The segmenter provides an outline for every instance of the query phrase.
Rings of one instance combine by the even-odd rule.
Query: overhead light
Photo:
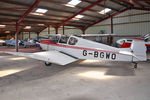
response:
[[[0,25],[0,28],[5,28],[7,26],[5,25]]]
[[[103,14],[105,14],[111,11],[111,10],[112,9],[106,8],[98,13]]]
[[[35,13],[31,12],[30,14],[34,15],[43,16],[45,14],[39,13]]]
[[[23,29],[31,29],[31,26],[27,26]]]
[[[10,31],[5,31],[5,33],[10,33]]]
[[[46,9],[43,9],[39,8],[34,12],[41,13],[45,13],[49,10]]]
[[[75,16],[75,18],[81,18],[85,16],[82,15],[79,15]]]
[[[80,3],[82,1],[78,0],[72,0],[70,1],[66,4],[65,5],[70,7],[74,7]]]
[[[46,26],[43,24],[38,24],[38,26]]]
[[[72,18],[72,20],[79,20],[79,18]]]

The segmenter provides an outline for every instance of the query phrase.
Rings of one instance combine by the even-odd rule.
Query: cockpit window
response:
[[[75,45],[78,41],[76,38],[72,37],[71,37],[68,44],[71,45]]]
[[[59,43],[62,43],[67,44],[68,38],[67,36],[61,36]]]
[[[50,38],[49,36],[51,43],[58,43],[60,37],[56,36],[51,36]]]
[[[127,40],[128,42],[132,42],[132,40]]]

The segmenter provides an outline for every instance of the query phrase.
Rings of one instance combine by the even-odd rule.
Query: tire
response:
[[[45,62],[46,67],[47,66],[51,66],[52,63],[48,62]]]

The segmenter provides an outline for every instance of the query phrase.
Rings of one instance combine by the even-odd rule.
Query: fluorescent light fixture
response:
[[[79,20],[79,18],[72,18],[72,20]]]
[[[30,13],[30,14],[34,15],[43,16],[45,14],[39,13],[32,13],[34,12]]]
[[[81,18],[85,16],[82,15],[79,15],[75,16],[75,18]]]
[[[27,26],[23,29],[31,29],[31,26]]]
[[[39,8],[34,12],[41,13],[45,13],[49,10],[46,9],[43,9]]]
[[[5,33],[10,33],[10,31],[5,31]]]
[[[79,0],[72,0],[70,1],[65,5],[71,7],[75,7],[77,5],[82,1]]]
[[[7,26],[5,25],[0,25],[0,28],[5,28]]]
[[[103,14],[105,14],[111,11],[111,10],[112,9],[106,8],[98,13]]]
[[[44,26],[44,24],[38,24],[38,26]]]

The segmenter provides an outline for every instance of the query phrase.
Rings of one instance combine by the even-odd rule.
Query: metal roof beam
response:
[[[24,11],[16,10],[5,8],[1,8],[0,6],[0,11],[10,12],[13,13],[11,12],[22,14],[20,13],[24,13]],[[44,14],[44,16],[50,17],[55,17],[59,19],[60,18],[65,19],[63,18],[67,18],[69,17],[65,17],[60,15],[60,16],[48,14]],[[80,22],[91,22],[89,23],[94,22],[94,20],[80,19]],[[31,16],[31,14],[29,14],[30,16]],[[34,15],[32,15],[32,16],[36,16]],[[33,17],[36,18],[37,18],[37,17]],[[75,21],[70,21],[73,22]],[[39,17],[41,16],[37,16]],[[26,18],[28,18],[27,16]],[[53,18],[51,18],[51,19],[52,19]]]
[[[119,1],[128,5],[132,7],[135,6],[133,4],[125,0],[119,0]]]
[[[59,27],[67,22],[79,14],[83,13],[84,12],[93,7],[99,3],[103,1],[104,0],[97,0],[96,2],[87,7],[83,9],[77,13],[73,15],[64,21],[62,23],[58,24],[58,28]]]
[[[50,11],[58,13],[61,13],[72,14],[76,12],[65,11],[63,10],[59,10],[53,9],[48,7],[38,6],[39,8],[48,9]],[[4,2],[9,4],[16,5],[26,7],[30,7],[30,5],[29,5],[18,3],[14,2],[16,3],[13,3],[9,1],[6,1],[8,2]],[[87,14],[83,14],[83,15],[88,17],[93,18],[99,19],[100,17],[88,15]],[[1,1],[0,0],[0,2],[1,2]]]
[[[18,24],[22,22],[27,15],[35,8],[37,7],[37,5],[43,0],[36,0],[36,1],[24,14],[17,22]]]
[[[38,20],[51,21],[64,21],[61,19],[62,20],[58,19],[48,18],[43,18],[31,17],[27,17],[24,19],[28,20],[26,19],[32,19],[33,20],[37,19]],[[15,15],[1,14],[0,12],[0,17],[14,18],[21,18],[19,17],[21,16]],[[84,21],[80,22],[82,21],[71,21],[68,23],[74,23],[85,24],[89,24],[89,22]]]
[[[128,10],[128,8],[125,8],[125,9],[118,11],[120,12],[113,13],[113,14],[109,16],[104,18],[105,19],[101,19],[94,23],[84,28],[87,29],[89,27],[90,27],[103,21],[117,15],[122,13]]]
[[[120,11],[118,9],[112,8],[112,7],[100,4],[97,4],[97,6],[105,8],[107,8],[111,9],[115,11]],[[85,0],[82,0],[80,1],[85,2],[89,4],[93,4],[93,2]]]
[[[141,3],[134,1],[136,0],[130,0],[130,3],[137,5],[143,8],[144,8],[144,5],[140,4]]]
[[[120,2],[121,1],[111,0],[110,1],[116,4],[120,5],[124,7],[128,7],[128,5]]]
[[[75,9],[80,9],[80,10],[85,8],[77,6],[73,7],[65,6],[65,4],[61,2],[51,1],[47,0],[43,0],[43,2],[47,2],[48,3],[57,5],[70,8]],[[87,10],[90,11],[90,12],[99,14],[98,11],[90,9]]]
[[[150,8],[146,8],[136,7],[131,7],[131,9],[140,10],[150,11]]]

